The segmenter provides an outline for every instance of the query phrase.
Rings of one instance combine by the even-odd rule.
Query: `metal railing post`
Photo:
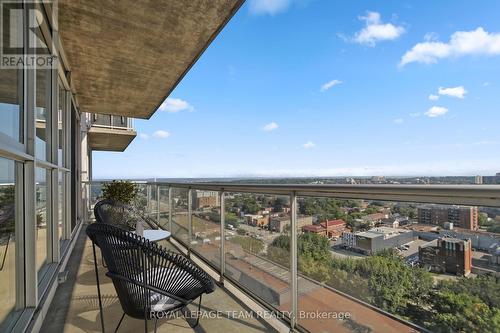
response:
[[[290,263],[291,271],[290,269],[291,281],[291,292],[292,298],[291,317],[290,326],[292,332],[297,325],[297,314],[298,292],[298,273],[297,260],[298,262],[297,254],[297,203],[296,192],[294,191],[290,194],[291,212],[291,230],[290,255],[291,253]]]
[[[222,285],[224,283],[225,267],[225,193],[223,189],[222,189],[220,193],[220,215],[221,213],[220,222],[220,235],[221,239],[220,244],[220,277],[219,281]]]
[[[192,191],[193,191],[191,187],[188,190],[188,246],[189,250],[191,248],[192,234]]]
[[[157,187],[156,191],[157,211],[157,224],[160,225],[160,185],[157,184],[156,187]]]
[[[146,213],[149,218],[150,215],[152,210],[151,207],[152,207],[151,202],[151,186],[150,184],[146,184],[147,200],[146,209]]]
[[[169,215],[169,230],[173,236],[172,221],[172,187],[169,187],[168,190],[168,197]]]

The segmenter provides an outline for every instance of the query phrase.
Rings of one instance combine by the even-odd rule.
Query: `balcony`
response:
[[[89,146],[92,150],[101,151],[116,151],[120,152],[124,151],[137,135],[137,134],[133,127],[132,118],[112,115],[95,114],[91,115],[91,126],[88,132],[89,138]]]
[[[215,293],[208,296],[202,308],[201,330],[209,332],[232,331],[274,331],[287,332],[291,329],[313,332],[428,332],[446,329],[454,331],[457,327],[439,320],[441,302],[433,301],[433,297],[446,301],[446,291],[480,279],[486,284],[500,275],[500,266],[491,264],[488,249],[495,243],[500,244],[500,234],[479,230],[416,224],[420,205],[456,205],[477,206],[500,211],[500,186],[361,185],[246,185],[231,183],[158,183],[138,182],[141,209],[161,228],[172,231],[172,238],[163,245],[182,253],[198,264],[220,283]],[[80,235],[76,252],[71,258],[69,280],[60,286],[41,331],[99,331],[100,326],[89,241]],[[469,244],[474,251],[461,255],[448,256],[442,272],[434,271],[427,261],[430,253],[426,250],[419,258],[419,251],[434,246],[436,238],[444,243]],[[110,330],[122,314],[112,286],[105,280],[105,325]],[[355,216],[362,210],[378,209],[380,213],[397,217],[408,214],[407,223],[396,226],[391,218],[365,226],[369,218],[349,220],[347,216]],[[324,215],[325,203],[335,204],[352,229],[340,234],[337,222],[319,224],[320,220],[332,218]],[[158,331],[189,331],[191,317],[163,321]],[[87,183],[90,194],[89,209],[101,193],[101,183]],[[127,318],[124,331],[142,330],[142,321]],[[326,229],[314,235],[303,228],[311,222]],[[456,310],[474,331],[475,318]],[[468,295],[477,303],[487,303],[483,296]],[[265,221],[264,215],[274,224],[271,229]],[[357,243],[346,245],[352,235]],[[445,255],[451,253],[448,246]],[[336,229],[327,229],[332,224]]]

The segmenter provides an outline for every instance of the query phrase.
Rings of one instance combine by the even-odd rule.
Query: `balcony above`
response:
[[[132,126],[132,120],[126,117],[106,115],[92,115],[91,126],[88,133],[89,137],[89,145],[92,150],[97,151],[113,151],[120,152],[124,151],[137,135],[137,133]]]
[[[106,2],[95,0],[89,1],[59,1],[59,23],[60,37],[66,53],[62,58],[64,63],[71,64],[71,84],[77,93],[79,106],[82,112],[95,113],[106,113],[137,118],[150,118],[157,108],[170,93],[242,4],[243,0],[181,1],[165,0],[140,2],[133,0],[126,0]]]

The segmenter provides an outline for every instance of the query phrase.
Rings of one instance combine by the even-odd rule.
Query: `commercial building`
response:
[[[350,248],[355,251],[367,254],[374,254],[383,250],[396,247],[410,242],[414,240],[413,231],[404,229],[398,229],[387,227],[376,227],[378,228],[373,228],[367,231],[353,233],[345,232],[342,235],[342,241],[343,245]]]
[[[346,223],[344,220],[340,219],[335,219],[337,220],[328,220],[320,223],[320,224],[324,229],[325,227],[326,235],[329,238],[335,237],[338,237],[342,235],[342,233],[346,231]]]
[[[193,209],[216,207],[220,205],[220,195],[218,192],[214,191],[193,191],[192,193],[192,197]]]
[[[443,237],[427,243],[419,247],[419,259],[421,266],[433,272],[442,273],[447,273],[465,276],[471,272],[472,262],[472,248],[471,241],[454,238]]]
[[[251,226],[258,227],[263,227],[268,225],[269,221],[269,217],[267,214],[266,216],[260,215],[249,214],[245,214],[244,217],[247,224]]]
[[[428,205],[423,205],[418,207],[418,223],[425,224],[438,225],[444,227],[445,223],[448,222],[452,223],[454,227],[458,227],[470,230],[478,230],[478,211],[477,207],[465,206]]]
[[[282,233],[288,230],[288,228],[291,222],[290,220],[290,216],[286,215],[282,216],[274,216],[276,217],[271,216],[270,219],[269,226],[269,230],[276,232]],[[303,227],[312,224],[312,216],[298,216],[297,219],[297,227],[299,230]]]
[[[324,226],[319,225],[315,224],[317,225],[307,225],[302,227],[302,231],[305,233],[313,233],[317,234],[321,236],[327,236],[326,232],[326,228],[322,227]]]

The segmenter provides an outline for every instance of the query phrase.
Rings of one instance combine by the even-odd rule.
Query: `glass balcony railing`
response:
[[[500,289],[500,186],[488,185],[276,185],[249,185],[230,183],[175,183],[141,182],[138,201],[145,207],[145,213],[161,227],[172,232],[173,242],[214,272],[224,285],[240,291],[289,328],[313,332],[494,332],[500,329],[498,322],[500,303],[496,296]],[[101,194],[101,183],[89,183],[90,197],[89,210]]]
[[[133,129],[133,119],[131,118],[120,116],[111,115],[97,114],[93,114],[89,116],[91,117],[91,122],[92,126],[102,127],[116,129],[124,129],[129,130]]]

